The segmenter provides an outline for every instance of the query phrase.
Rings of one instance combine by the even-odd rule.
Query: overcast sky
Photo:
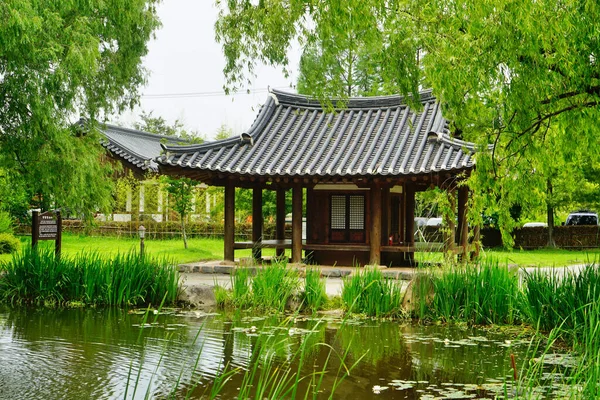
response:
[[[146,87],[142,91],[141,106],[134,110],[112,118],[113,122],[129,126],[139,117],[141,110],[152,111],[154,116],[161,116],[172,124],[179,117],[189,130],[197,130],[210,140],[221,125],[226,123],[237,135],[247,130],[256,116],[260,106],[267,98],[267,86],[291,91],[290,85],[295,84],[298,56],[291,57],[293,75],[286,79],[279,70],[263,66],[257,70],[257,77],[250,88],[253,94],[239,94],[227,96],[223,93],[223,85],[225,81],[223,74],[224,59],[220,45],[215,41],[214,28],[218,13],[213,0],[164,0],[159,7],[159,16],[163,26],[156,33],[156,39],[149,42],[149,52],[143,63],[150,73]]]

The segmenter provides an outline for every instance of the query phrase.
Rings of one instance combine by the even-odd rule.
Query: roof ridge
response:
[[[173,141],[186,142],[190,143],[189,139],[169,135],[159,134],[138,130],[133,128],[129,128],[116,125],[109,123],[100,123],[100,129],[104,128],[108,128],[112,130],[119,131],[132,134],[143,137],[152,138],[168,139]]]
[[[335,105],[339,102],[343,103],[345,107],[340,107],[340,109],[373,108],[404,106],[408,105],[407,99],[413,95],[402,96],[404,95],[393,94],[395,95],[386,95],[342,98],[340,97],[327,98],[334,105],[334,109],[339,109]],[[313,96],[305,95],[283,91],[275,89],[270,89],[270,93],[275,96],[278,102],[286,105],[290,105],[298,107],[317,108],[322,108],[322,104],[320,100]],[[419,91],[420,101],[422,103],[437,101],[431,88],[425,90]]]
[[[162,148],[167,151],[186,152],[186,151],[195,150],[199,151],[218,148],[240,142],[241,135],[228,138],[200,144],[193,144],[180,146],[176,145],[167,145],[161,144]],[[256,117],[248,131],[241,134],[248,134],[255,142],[257,134],[260,134],[262,129],[267,122],[272,112],[277,105],[277,101],[272,96],[268,96],[267,100],[261,108],[257,117]]]

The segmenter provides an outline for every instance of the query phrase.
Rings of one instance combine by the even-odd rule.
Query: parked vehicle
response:
[[[598,214],[587,210],[581,210],[579,211],[573,212],[569,214],[566,220],[565,225],[599,225]]]
[[[523,228],[536,227],[546,227],[548,226],[547,223],[543,222],[528,222],[523,225]]]

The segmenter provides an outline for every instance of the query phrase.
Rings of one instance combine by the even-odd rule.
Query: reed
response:
[[[369,316],[381,317],[388,316],[396,316],[401,314],[401,306],[402,298],[401,285],[394,280],[385,278],[379,269],[371,267],[366,267],[362,270],[356,269],[352,276],[348,278],[344,278],[341,298],[346,310],[351,313],[360,313]]]
[[[175,267],[165,260],[148,257],[141,257],[136,253],[118,254],[112,258],[103,258],[95,253],[81,253],[73,257],[56,257],[51,250],[34,250],[27,248],[4,266],[4,274],[0,280],[0,301],[16,304],[63,304],[71,302],[80,302],[86,304],[109,305],[119,306],[160,303],[164,297],[167,304],[176,303],[179,287],[179,275]]]
[[[563,332],[575,332],[581,327],[585,326],[589,311],[588,306],[600,300],[600,270],[597,265],[591,264],[576,274],[569,270],[555,271],[551,273],[536,271],[525,276],[525,293],[527,300],[525,311],[530,321],[544,331],[548,331],[560,325],[564,326]]]
[[[436,320],[465,322],[472,324],[513,324],[521,321],[521,311],[523,297],[519,287],[518,277],[505,267],[499,265],[495,260],[485,259],[482,264],[459,266],[455,266],[439,271],[431,270],[427,273],[431,279],[423,279],[419,281],[433,286],[433,299],[426,295],[429,291],[417,289],[417,307],[421,316],[425,315]]]
[[[245,307],[250,305],[252,300],[250,291],[251,287],[251,279],[250,270],[247,268],[236,268],[233,275],[231,276],[232,290],[232,301],[235,306],[240,307]]]
[[[321,270],[317,268],[308,268],[305,273],[304,286],[303,301],[305,309],[309,310],[313,312],[320,310],[327,301],[326,286],[325,280],[321,278]]]
[[[276,262],[258,270],[256,275],[252,280],[252,300],[253,306],[262,309],[276,310],[281,312],[285,310],[286,305],[291,296],[298,292],[300,284],[298,274],[295,270],[287,268],[287,264]]]

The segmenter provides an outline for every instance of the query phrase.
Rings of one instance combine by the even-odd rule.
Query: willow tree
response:
[[[221,12],[216,27],[216,37],[222,44],[227,62],[224,71],[229,89],[245,84],[259,62],[279,66],[286,72],[289,68],[288,52],[296,42],[303,47],[319,46],[324,61],[333,64],[340,45],[348,37],[360,37],[372,60],[378,64],[382,93],[416,94],[421,87],[431,87],[443,106],[446,117],[453,121],[453,132],[468,140],[484,145],[494,144],[494,151],[479,153],[478,168],[471,184],[482,196],[475,202],[500,207],[501,225],[510,230],[512,223],[508,211],[515,201],[532,201],[538,187],[526,188],[520,178],[530,173],[533,165],[547,165],[565,157],[552,157],[552,150],[560,154],[565,147],[549,148],[548,131],[558,136],[560,146],[581,146],[589,159],[595,156],[600,144],[597,120],[600,115],[600,66],[597,59],[600,52],[600,5],[593,1],[567,0],[517,1],[511,0],[438,0],[425,2],[410,0],[232,0],[216,2]],[[312,93],[323,98],[329,94],[321,87],[312,87]],[[334,68],[332,78],[341,82],[345,77]]]
[[[0,3],[0,168],[6,173],[4,184],[22,190],[25,201],[49,207],[66,207],[89,216],[97,208],[104,208],[109,204],[111,196],[111,168],[103,159],[104,152],[94,129],[76,129],[72,125],[81,115],[89,118],[92,128],[96,120],[134,105],[138,97],[138,88],[146,80],[141,58],[148,53],[147,43],[159,25],[155,8],[158,0],[132,0],[125,2],[117,0],[58,1],[6,0]]]

